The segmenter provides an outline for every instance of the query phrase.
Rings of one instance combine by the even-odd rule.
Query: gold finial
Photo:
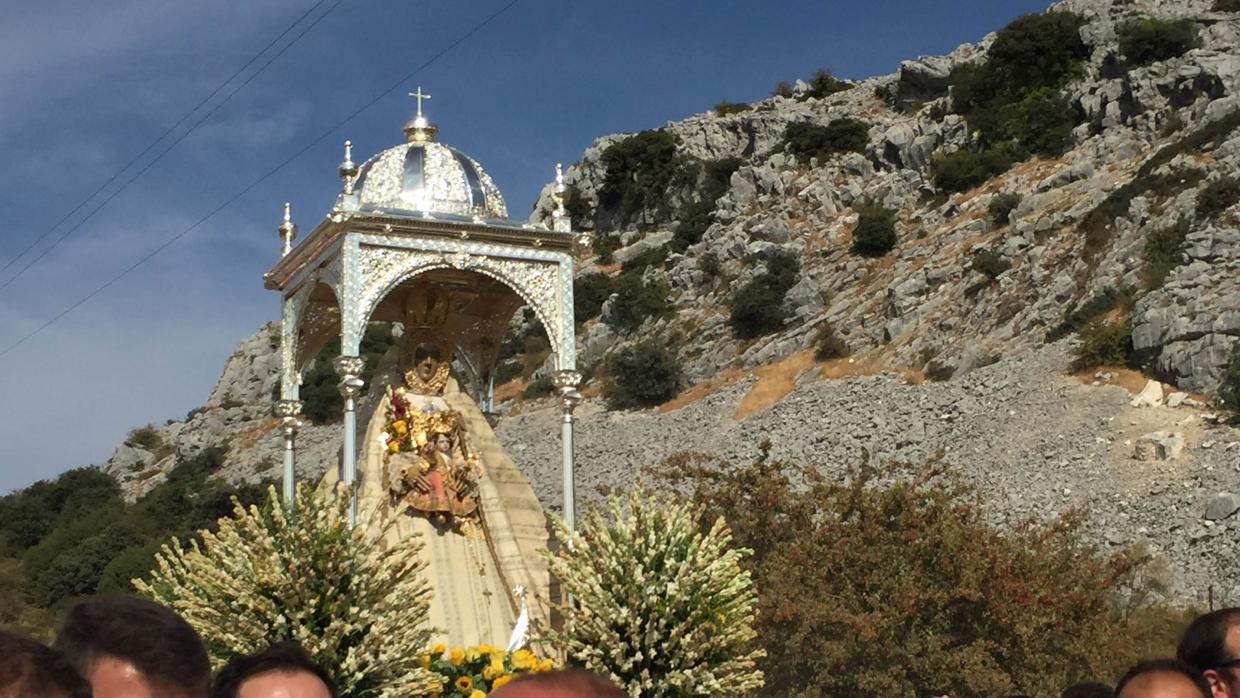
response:
[[[555,187],[553,196],[556,206],[553,216],[557,219],[564,218],[567,214],[565,207],[565,196],[567,189],[564,179],[562,163],[557,163],[556,168]]]
[[[291,214],[291,202],[285,202],[284,206],[283,223],[278,227],[279,234],[283,242],[282,257],[287,255],[291,251],[292,245],[292,241],[297,237],[298,229],[297,225],[292,221]]]
[[[350,140],[346,140],[344,144],[345,149],[344,158],[338,168],[339,177],[345,182],[344,194],[353,194],[353,187],[359,173],[359,168],[354,162],[351,157],[351,150],[352,144]]]
[[[405,125],[403,129],[409,143],[426,143],[434,140],[438,130],[423,114],[422,103],[423,99],[431,99],[430,95],[423,93],[419,85],[416,92],[407,93],[409,96],[417,99],[417,109],[416,116]]]

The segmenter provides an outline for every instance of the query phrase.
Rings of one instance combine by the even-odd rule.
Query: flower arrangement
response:
[[[387,394],[388,402],[385,426],[380,439],[389,453],[418,452],[426,445],[430,436],[437,433],[454,434],[458,432],[460,425],[460,414],[452,410],[437,410],[428,405],[425,409],[419,410],[411,406],[404,389],[396,389],[388,388]]]
[[[550,659],[540,658],[528,649],[520,649],[509,654],[502,648],[482,645],[466,648],[454,647],[449,651],[446,645],[438,644],[421,657],[421,666],[442,676],[443,680],[438,692],[433,690],[430,694],[433,698],[480,698],[504,685],[517,676],[528,673],[548,671],[554,667]]]
[[[766,653],[755,645],[756,592],[750,575],[738,562],[750,551],[733,547],[731,531],[721,517],[705,534],[698,526],[700,510],[669,497],[650,496],[641,484],[623,501],[615,494],[609,498],[611,521],[593,507],[575,533],[560,518],[552,516],[559,552],[547,555],[552,575],[560,580],[562,590],[576,599],[574,604],[557,607],[565,621],[562,630],[546,630],[547,641],[566,653],[569,662],[609,677],[634,698],[750,695],[764,684],[763,672],[755,664]]]
[[[396,520],[387,511],[375,515],[381,518],[369,525],[347,526],[350,492],[342,487],[335,492],[302,484],[290,506],[270,487],[265,507],[235,507],[233,517],[220,520],[218,533],[202,532],[202,543],[193,540],[184,548],[175,539],[157,555],[157,568],[147,580],[133,580],[138,591],[177,610],[199,632],[217,668],[236,655],[249,654],[282,640],[294,640],[333,675],[350,698],[390,698],[427,695],[441,680],[418,659],[418,650],[429,645],[431,630],[426,627],[430,589],[422,575],[421,541],[415,537],[393,542],[385,540]]]

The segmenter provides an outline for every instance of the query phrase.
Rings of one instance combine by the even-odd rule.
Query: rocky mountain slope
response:
[[[1091,509],[1091,528],[1106,546],[1143,541],[1165,559],[1178,597],[1240,600],[1240,575],[1229,566],[1240,546],[1240,430],[1221,423],[1210,403],[1240,332],[1240,234],[1235,197],[1202,212],[1240,167],[1240,12],[1215,12],[1213,0],[1066,0],[1052,9],[1079,15],[1084,56],[1053,90],[1073,120],[1060,152],[1023,157],[972,186],[946,188],[941,174],[953,153],[993,152],[971,114],[952,113],[960,75],[988,60],[996,34],[946,55],[905,62],[897,73],[852,83],[803,83],[756,105],[729,105],[662,127],[675,149],[660,156],[679,167],[651,197],[618,204],[608,165],[629,134],[601,137],[567,172],[574,222],[607,243],[582,256],[580,278],[638,278],[642,288],[665,289],[664,307],[628,323],[616,322],[623,293],[611,294],[579,328],[579,352],[594,395],[611,353],[647,339],[670,350],[683,367],[690,390],[675,403],[651,411],[610,412],[594,397],[581,408],[581,492],[627,485],[639,468],[681,448],[713,451],[728,459],[750,459],[763,437],[775,443],[775,453],[838,470],[867,450],[877,458],[922,458],[938,449],[989,497],[1004,518],[1055,514],[1072,505]],[[225,477],[249,480],[278,476],[281,443],[269,410],[278,359],[275,328],[265,327],[238,347],[204,407],[119,448],[106,466],[135,497],[160,480],[181,454],[212,445],[229,445]],[[1064,319],[1088,310],[1121,324],[1135,360],[1166,384],[1167,398],[1129,404],[1147,383],[1133,372],[1102,369],[1100,378],[1068,376],[1073,340],[1045,341],[1080,326]],[[504,403],[498,432],[549,508],[558,508],[558,441],[552,408],[515,400]],[[775,327],[752,335],[739,332],[730,318],[736,293],[765,274],[777,258],[796,262],[774,305],[785,318]],[[1193,20],[1197,46],[1174,56],[1138,64],[1119,50],[1123,29],[1144,18]],[[338,460],[339,426],[306,426],[299,438],[299,475],[314,479]],[[789,144],[790,124],[829,128],[860,122],[863,144],[810,155]],[[885,208],[894,222],[895,246],[883,255],[858,254],[854,245],[862,213]],[[827,326],[852,356],[819,363],[810,357]],[[1157,241],[1171,236],[1162,270],[1152,271]],[[533,214],[544,219],[552,208],[549,186]],[[1005,194],[1011,211],[992,210]]]

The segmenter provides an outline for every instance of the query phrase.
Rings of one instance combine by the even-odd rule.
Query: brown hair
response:
[[[91,685],[79,674],[62,654],[31,638],[0,630],[0,698],[24,698],[28,696],[75,698],[91,698]]]

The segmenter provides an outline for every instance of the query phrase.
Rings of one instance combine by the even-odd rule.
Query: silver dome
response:
[[[422,212],[455,214],[464,216],[503,219],[508,218],[505,201],[491,178],[477,161],[451,147],[431,141],[407,143],[385,150],[362,165],[354,190],[358,193],[360,209],[374,209],[398,212]]]

